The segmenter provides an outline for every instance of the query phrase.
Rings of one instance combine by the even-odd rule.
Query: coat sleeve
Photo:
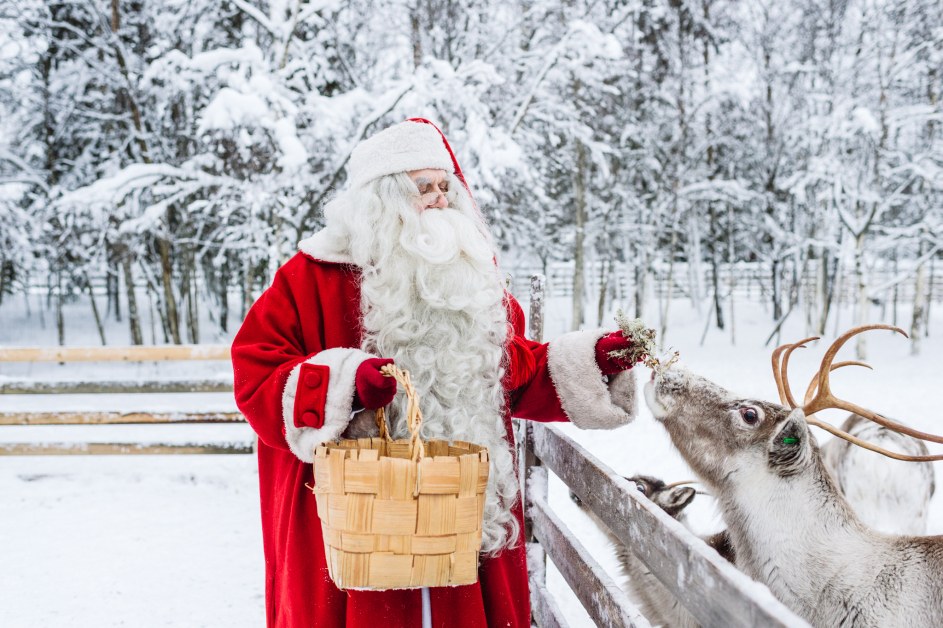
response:
[[[600,370],[595,359],[595,343],[608,331],[602,329],[566,333],[548,343],[540,343],[524,338],[524,312],[514,298],[508,294],[508,310],[513,335],[508,348],[511,377],[510,403],[512,417],[541,421],[569,421],[584,429],[610,429],[629,423],[636,415],[635,376],[629,369],[607,379]]]
[[[232,345],[235,399],[238,407],[263,442],[271,447],[290,450],[303,462],[312,462],[316,445],[341,437],[351,420],[356,370],[360,363],[373,356],[355,348],[306,346],[299,313],[299,308],[283,269],[277,273],[274,281],[250,309]],[[311,317],[317,315],[306,310],[305,325],[319,325]]]

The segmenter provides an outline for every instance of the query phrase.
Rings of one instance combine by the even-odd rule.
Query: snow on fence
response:
[[[806,622],[795,615],[772,595],[766,587],[752,580],[722,558],[704,542],[638,492],[631,484],[553,426],[528,421],[518,423],[520,472],[524,481],[525,525],[534,542],[528,546],[532,607],[535,620],[540,627],[565,626],[566,622],[550,595],[543,580],[545,556],[553,562],[597,626],[650,626],[649,622],[626,594],[599,565],[578,539],[547,505],[547,470],[558,476],[610,529],[615,536],[635,553],[693,616],[704,626],[808,626]]]
[[[168,345],[162,346],[108,347],[0,348],[0,363],[21,362],[137,362],[191,360],[229,360],[229,347],[221,345]],[[245,421],[241,414],[233,412],[147,412],[43,411],[39,412],[3,411],[0,415],[0,426],[129,425],[236,423]],[[135,454],[227,454],[252,453],[253,447],[246,443],[95,442],[75,443],[27,442],[0,443],[0,455]],[[130,393],[232,392],[232,380],[208,379],[204,380],[103,381],[94,382],[82,381],[55,382],[26,380],[0,380],[0,394],[97,394]]]

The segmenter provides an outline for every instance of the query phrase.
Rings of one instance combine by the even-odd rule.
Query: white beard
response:
[[[517,542],[520,530],[510,508],[519,499],[519,489],[504,422],[505,394],[501,381],[504,371],[506,342],[509,331],[502,283],[494,262],[494,248],[484,224],[463,188],[453,179],[449,208],[416,210],[408,196],[410,182],[386,176],[368,190],[376,195],[355,221],[352,214],[361,208],[349,205],[345,218],[352,257],[362,269],[363,349],[375,355],[392,358],[399,367],[408,370],[417,391],[424,420],[421,432],[422,439],[463,440],[489,448],[491,468],[484,510],[482,552],[492,555]],[[401,390],[389,413],[395,437],[408,435]]]

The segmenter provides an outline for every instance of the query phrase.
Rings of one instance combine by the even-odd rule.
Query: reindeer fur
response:
[[[874,531],[861,522],[838,489],[822,461],[819,450],[801,409],[791,410],[772,403],[739,398],[706,379],[678,368],[658,373],[646,387],[645,396],[655,418],[661,421],[678,451],[717,498],[728,527],[727,532],[739,568],[768,587],[784,603],[815,626],[943,626],[943,537],[891,536]],[[747,421],[756,414],[753,425]]]
[[[930,502],[935,490],[934,468],[931,462],[918,462],[902,463],[854,445],[840,438],[832,438],[820,448],[821,457],[832,474],[838,488],[852,506],[860,519],[875,530],[890,534],[924,535],[927,529]],[[869,421],[853,413],[840,427],[842,431],[887,449],[915,456],[928,456],[930,451],[922,441]]]

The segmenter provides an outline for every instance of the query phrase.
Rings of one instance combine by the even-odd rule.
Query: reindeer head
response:
[[[654,417],[663,423],[674,444],[699,476],[710,485],[720,487],[745,469],[765,468],[780,476],[794,475],[811,460],[810,451],[815,447],[801,410],[792,410],[777,404],[739,397],[704,378],[683,369],[675,368],[654,375],[645,388],[645,397]]]
[[[861,332],[876,329],[886,329],[904,333],[901,329],[883,325],[871,325],[853,328],[837,339],[827,350],[817,373],[808,387],[801,408],[794,400],[786,378],[789,355],[816,337],[780,347],[773,353],[773,369],[782,405],[738,397],[704,378],[680,369],[657,371],[645,389],[646,400],[654,416],[663,423],[676,447],[692,467],[706,482],[719,486],[745,469],[755,470],[763,468],[784,477],[796,474],[812,461],[817,446],[808,429],[808,425],[815,425],[855,444],[900,460],[919,461],[942,460],[943,456],[907,456],[888,451],[865,442],[814,417],[814,413],[827,408],[843,408],[895,431],[924,440],[943,443],[943,438],[914,430],[871,411],[836,397],[831,393],[829,375],[832,370],[849,365],[868,366],[856,361],[834,363],[835,354],[848,339]]]
[[[692,486],[686,486],[691,481],[684,481],[668,484],[658,478],[642,475],[625,478],[634,483],[638,491],[643,494],[660,507],[670,516],[676,519],[680,519],[684,510],[695,498],[697,492]]]

